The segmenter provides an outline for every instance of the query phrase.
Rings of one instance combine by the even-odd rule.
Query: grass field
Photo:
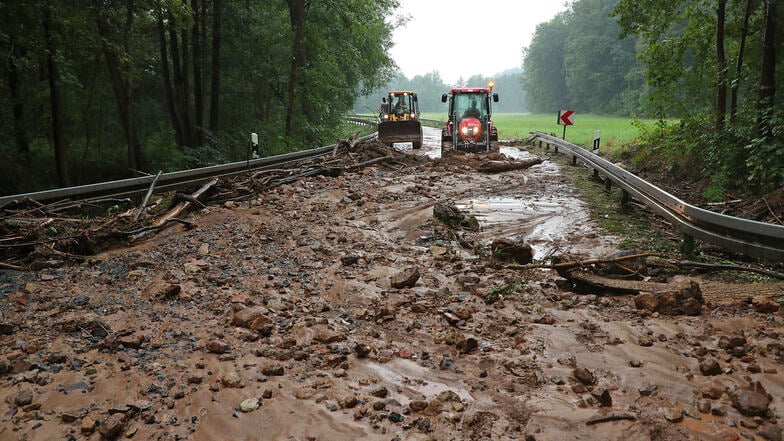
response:
[[[566,140],[575,144],[587,147],[592,146],[595,130],[601,130],[601,147],[609,152],[633,140],[639,133],[639,129],[632,125],[632,119],[628,117],[613,117],[585,114],[577,114],[574,120],[574,125],[567,127]],[[527,139],[530,131],[540,131],[554,134],[560,138],[563,134],[563,126],[556,125],[556,114],[531,114],[495,113],[492,118],[499,130],[499,137],[503,139]],[[422,118],[433,119],[444,119],[446,115],[433,113],[422,114]],[[653,124],[656,120],[640,120],[646,124]]]

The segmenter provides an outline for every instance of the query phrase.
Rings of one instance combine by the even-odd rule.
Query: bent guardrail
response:
[[[658,214],[671,222],[684,233],[697,239],[714,244],[726,249],[743,253],[747,255],[777,261],[784,261],[784,226],[735,217],[709,211],[689,204],[648,182],[581,147],[542,132],[532,132],[528,142],[541,141],[565,150],[599,172],[616,185],[635,197]]]
[[[225,164],[167,173],[161,175],[155,187],[155,192],[196,184],[218,176],[226,177],[245,173],[251,170],[255,170],[320,156],[333,151],[335,146],[333,145],[261,158]],[[147,191],[156,176],[148,176],[56,189],[0,197],[0,209],[16,201],[32,200],[40,202],[72,198],[81,199],[104,195],[125,195],[139,193]],[[362,139],[372,139],[376,134],[364,136]]]

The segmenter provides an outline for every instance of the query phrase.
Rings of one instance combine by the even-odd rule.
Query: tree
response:
[[[65,187],[71,186],[71,180],[68,169],[68,147],[66,143],[64,130],[64,113],[62,83],[58,59],[58,49],[56,43],[59,39],[55,34],[54,23],[52,17],[52,8],[46,4],[43,9],[42,23],[44,35],[51,110],[52,128],[52,135],[56,168],[60,186]]]
[[[548,22],[537,25],[535,33],[530,45],[523,51],[524,88],[526,92],[530,109],[535,112],[549,112],[559,108],[563,108],[569,104],[570,97],[566,82],[565,51],[565,42],[569,34],[566,13],[561,13]]]

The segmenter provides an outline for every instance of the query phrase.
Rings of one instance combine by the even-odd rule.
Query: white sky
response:
[[[395,44],[389,52],[407,78],[438,70],[446,84],[452,84],[462,77],[466,79],[475,74],[481,74],[489,77],[508,69],[521,66],[522,48],[529,45],[537,24],[548,21],[566,8],[564,0],[400,0],[400,6],[397,13],[401,15],[409,14],[411,18],[405,27],[395,30],[394,35]],[[460,47],[457,55],[453,49]],[[467,54],[461,57],[458,53]]]

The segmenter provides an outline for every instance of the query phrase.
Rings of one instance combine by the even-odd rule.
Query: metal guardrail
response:
[[[583,148],[560,139],[554,136],[539,132],[532,132],[528,142],[540,141],[568,151],[575,157],[579,157],[585,163],[599,172],[612,182],[636,198],[673,224],[684,233],[697,239],[720,246],[726,249],[752,256],[780,262],[784,261],[784,226],[739,218],[709,211],[689,204],[646,181]]]
[[[356,114],[352,115],[348,115],[344,120],[361,125],[376,125],[378,121],[377,115],[369,115]],[[424,125],[435,127],[441,127],[445,125],[444,121],[420,118],[419,121]]]
[[[335,150],[333,145],[279,155],[226,164],[168,173],[161,175],[155,187],[155,192],[176,188],[180,188],[196,184],[218,176],[227,177],[245,173],[251,170],[257,170],[323,155]],[[0,209],[16,201],[32,200],[40,202],[67,199],[83,199],[105,195],[126,195],[139,193],[147,191],[156,176],[147,176],[44,191],[13,195],[0,197]],[[371,139],[375,137],[376,133],[366,136],[361,139]]]

